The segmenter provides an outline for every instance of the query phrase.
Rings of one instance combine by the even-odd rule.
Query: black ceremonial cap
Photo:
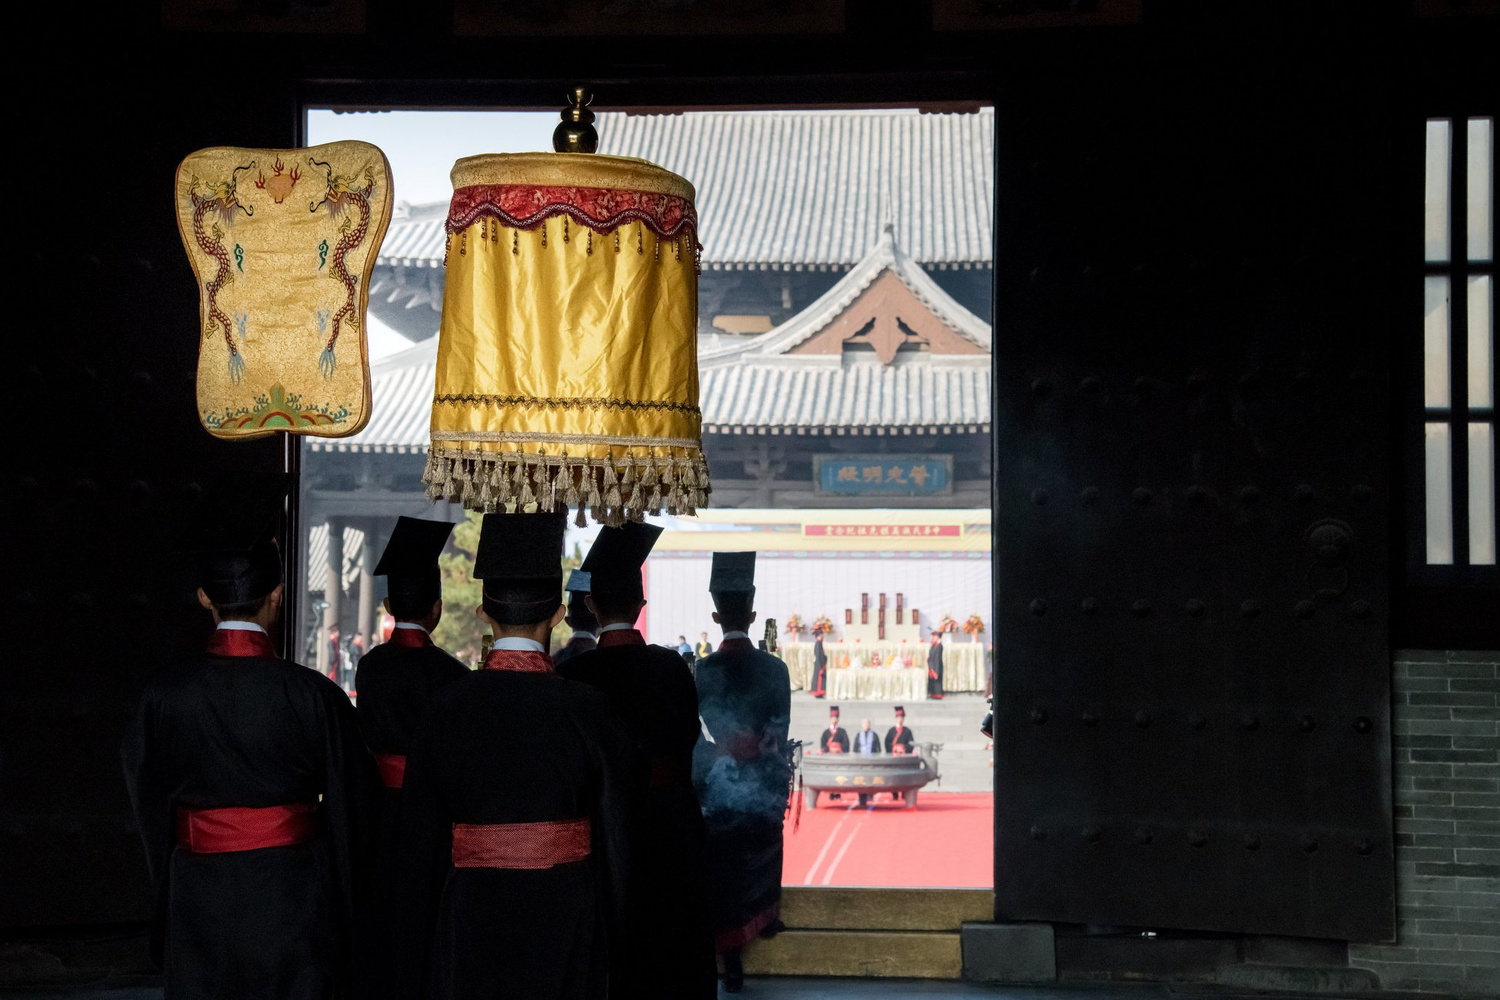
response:
[[[581,569],[573,569],[568,576],[565,587],[569,593],[589,593],[591,589],[591,574]]]
[[[752,594],[755,589],[754,583],[756,554],[753,550],[744,552],[713,552],[709,590],[711,594]]]
[[[590,574],[591,586],[596,585],[600,579],[639,578],[639,571],[663,530],[662,527],[643,522],[627,521],[619,527],[604,527],[600,529],[580,568]]]
[[[450,522],[400,516],[373,574],[387,577],[389,593],[405,602],[430,606],[441,597],[441,579],[438,561],[455,525]]]
[[[215,605],[241,604],[265,597],[283,582],[281,555],[274,531],[274,520],[269,516],[230,518],[200,529],[197,545],[197,562],[199,585]]]
[[[483,516],[473,575],[483,581],[483,602],[486,612],[499,623],[509,625],[533,624],[549,617],[560,606],[563,579],[562,560],[567,519],[566,508],[550,512],[522,513],[489,512]]]
[[[589,574],[591,593],[595,601],[618,602],[638,601],[643,598],[640,570],[662,531],[662,527],[643,522],[627,521],[619,527],[604,527],[600,529],[580,568]]]

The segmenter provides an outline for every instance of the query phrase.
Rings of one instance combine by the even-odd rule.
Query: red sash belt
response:
[[[305,843],[317,836],[315,805],[299,803],[272,807],[231,807],[207,809],[178,808],[176,819],[176,833],[179,844],[193,853],[214,853],[243,851],[269,847],[288,846]]]
[[[586,859],[591,854],[591,825],[588,818],[574,820],[505,824],[453,824],[452,864],[458,868],[539,869]]]
[[[389,789],[400,789],[403,785],[407,759],[406,755],[384,754],[377,754],[376,760],[382,785]]]
[[[656,789],[684,786],[691,787],[691,767],[679,757],[664,756],[651,759],[649,783],[651,788]]]

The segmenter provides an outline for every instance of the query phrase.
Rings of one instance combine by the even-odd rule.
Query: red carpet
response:
[[[785,885],[976,888],[992,888],[993,801],[991,793],[946,793],[921,791],[917,808],[909,810],[883,793],[862,809],[852,795],[848,801],[830,800],[823,794],[816,810],[801,809],[799,828],[794,832],[795,808],[785,823],[783,881]]]

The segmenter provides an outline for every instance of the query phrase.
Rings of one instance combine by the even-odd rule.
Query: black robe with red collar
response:
[[[704,888],[706,874],[704,821],[691,776],[692,755],[700,733],[697,693],[692,673],[678,651],[646,643],[635,629],[600,631],[597,648],[562,662],[557,672],[603,691],[632,736],[648,769],[645,808],[639,811],[633,839],[633,872],[628,927],[639,935],[629,944],[610,998],[673,998],[712,1000],[717,996],[715,961]]]
[[[928,697],[932,699],[942,699],[944,695],[943,687],[944,657],[944,648],[940,641],[929,644],[927,656],[928,682]]]
[[[846,753],[850,751],[850,738],[847,730],[840,726],[831,726],[823,729],[819,739],[819,747],[821,752],[841,752]],[[831,751],[831,745],[838,748]]]
[[[809,685],[809,694],[815,697],[821,698],[826,696],[828,658],[824,648],[822,637],[820,636],[814,641],[813,658],[813,670]]]
[[[342,689],[319,672],[277,657],[269,639],[261,632],[217,630],[205,655],[157,674],[148,682],[120,747],[127,788],[143,843],[155,896],[153,951],[164,972],[165,998],[254,997],[269,1000],[326,1000],[358,989],[356,914],[366,901],[371,833],[379,787],[373,760],[362,739],[355,709]],[[316,806],[318,834],[305,843],[214,853],[191,852],[178,844],[174,828],[178,809],[260,808],[287,805]]]
[[[513,997],[528,1000],[594,1000],[608,996],[612,952],[622,940],[630,850],[627,831],[641,791],[635,783],[641,771],[635,746],[606,697],[590,686],[557,675],[545,652],[491,650],[482,669],[443,687],[433,696],[407,759],[398,873],[400,920],[397,926],[396,995],[406,1000],[455,1000],[479,997]],[[540,868],[470,867],[454,865],[454,825],[564,823],[586,818],[591,833],[588,857]]]
[[[695,755],[694,776],[707,825],[710,904],[718,951],[734,953],[779,919],[782,881],[783,831],[792,772],[788,744],[791,704],[789,670],[780,658],[755,648],[749,639],[726,639],[717,652],[697,662],[698,710],[711,741],[702,737]]]
[[[908,754],[912,753],[914,742],[914,737],[911,729],[903,724],[899,728],[895,726],[889,728],[885,737],[884,744],[886,753],[903,753]],[[898,750],[897,746],[905,749]]]
[[[373,648],[360,659],[356,673],[357,710],[366,742],[381,763],[385,787],[381,798],[374,849],[372,903],[365,914],[367,921],[365,970],[369,973],[367,993],[371,1000],[396,999],[392,991],[391,964],[397,943],[390,936],[395,918],[395,874],[403,793],[394,783],[413,744],[418,725],[435,691],[472,673],[465,664],[434,644],[424,628],[395,628],[389,640]]]

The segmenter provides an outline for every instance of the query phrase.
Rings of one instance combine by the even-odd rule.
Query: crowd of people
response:
[[[702,635],[691,665],[679,649],[648,644],[633,625],[645,605],[640,571],[661,529],[641,522],[602,528],[581,567],[563,580],[565,511],[485,514],[474,569],[493,643],[477,671],[435,646],[430,635],[445,613],[438,562],[453,524],[402,517],[379,563],[395,628],[357,663],[358,706],[328,676],[279,656],[273,645],[285,591],[280,552],[266,532],[217,540],[200,551],[198,599],[216,625],[205,653],[164,670],[149,681],[120,749],[154,894],[153,953],[164,972],[165,997],[331,998],[708,998],[743,987],[742,948],[780,931],[782,828],[791,790],[790,685],[785,663],[752,643],[755,553],[715,553],[708,587],[723,640],[715,650]],[[551,632],[565,618],[574,631],[568,644],[549,654]]]
[[[904,706],[896,705],[893,710],[894,722],[887,730],[883,739],[872,728],[872,719],[862,718],[860,729],[852,734],[840,724],[840,708],[833,704],[829,709],[829,725],[819,734],[819,753],[841,753],[906,755],[913,753],[914,739],[912,731],[906,724]]]
[[[934,700],[943,699],[944,651],[941,632],[934,631],[929,638],[925,661],[927,672],[927,698]],[[813,670],[808,692],[815,698],[825,698],[827,694],[829,659],[824,646],[824,633],[818,632],[814,636],[813,653]],[[883,657],[873,650],[867,655],[856,651],[843,653],[844,666],[854,665],[875,667],[899,665],[909,667],[916,666],[914,653],[908,652],[898,657],[894,650]],[[987,666],[987,688],[992,682]]]

